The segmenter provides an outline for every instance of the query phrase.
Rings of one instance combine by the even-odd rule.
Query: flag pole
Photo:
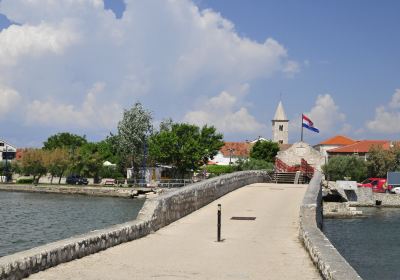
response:
[[[303,142],[303,115],[302,113],[301,122],[301,142]]]

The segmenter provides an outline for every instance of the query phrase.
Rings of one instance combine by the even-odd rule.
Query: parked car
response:
[[[393,186],[387,185],[387,180],[384,178],[369,178],[358,184],[357,183],[358,187],[364,187],[371,188],[373,192],[383,193],[392,191],[391,190]]]
[[[78,175],[71,175],[66,178],[66,182],[67,184],[80,185],[88,185],[88,179]]]
[[[396,194],[400,194],[400,187],[395,187],[391,189],[391,192]]]

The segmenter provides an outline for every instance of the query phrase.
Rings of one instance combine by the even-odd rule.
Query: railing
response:
[[[275,171],[279,173],[280,172],[297,172],[299,171],[304,175],[311,179],[315,171],[315,170],[305,159],[301,159],[301,164],[298,166],[290,166],[285,163],[281,160],[277,158],[275,162]]]
[[[275,162],[275,171],[278,172],[294,172],[299,171],[299,167],[295,166],[290,166],[285,163],[281,160],[277,158]]]
[[[311,165],[310,166],[306,160],[302,159],[301,162],[300,171],[306,176],[310,179],[312,178],[315,172],[315,170]]]

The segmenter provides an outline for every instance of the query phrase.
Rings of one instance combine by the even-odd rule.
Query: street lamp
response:
[[[230,152],[229,156],[230,154],[229,161],[229,165],[233,164],[232,163],[232,155],[235,150],[236,149],[230,148],[227,150]]]

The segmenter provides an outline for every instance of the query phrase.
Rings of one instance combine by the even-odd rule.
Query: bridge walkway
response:
[[[201,209],[144,238],[120,245],[99,253],[58,266],[30,276],[30,280],[39,279],[43,280],[50,279],[84,279],[88,280],[109,279],[223,279],[322,279],[298,239],[298,223],[299,207],[305,192],[307,185],[253,184],[234,191]],[[217,203],[222,203],[222,234],[223,242],[216,242]],[[237,220],[230,220],[234,216],[256,217],[255,221]]]

